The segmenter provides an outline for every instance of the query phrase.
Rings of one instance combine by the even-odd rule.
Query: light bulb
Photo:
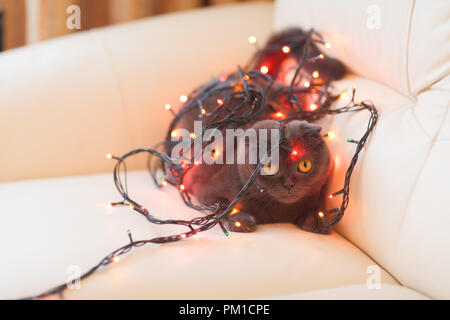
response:
[[[260,68],[261,73],[266,74],[267,74],[269,70],[267,66],[266,65],[262,65]]]
[[[181,101],[179,102],[185,103],[188,99],[189,98],[185,95],[181,95],[179,99]]]
[[[256,37],[254,35],[250,35],[252,36],[249,36],[248,41],[250,44],[255,44],[257,41]]]

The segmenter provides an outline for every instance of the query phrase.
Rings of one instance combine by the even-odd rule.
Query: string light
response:
[[[240,227],[241,225],[242,224],[238,221],[237,220],[234,224],[236,227]]]
[[[236,208],[233,208],[233,209],[230,214],[231,215],[233,215],[239,212],[240,211]]]
[[[313,78],[318,78],[319,76],[319,72],[318,71],[314,71],[312,74]]]
[[[325,58],[324,54],[319,54],[318,58],[321,60],[323,60]]]
[[[80,280],[86,278],[99,269],[115,261],[115,257],[125,254],[135,247],[140,247],[150,243],[157,244],[178,241],[208,230],[216,226],[220,227],[227,237],[228,233],[221,221],[233,212],[236,204],[249,189],[254,187],[261,192],[265,191],[256,181],[262,166],[262,161],[258,165],[232,201],[224,203],[220,202],[213,205],[197,204],[193,203],[189,194],[182,182],[185,175],[193,166],[182,167],[177,160],[154,148],[138,148],[130,151],[120,157],[113,157],[116,161],[113,173],[114,183],[122,200],[113,205],[127,205],[151,223],[185,226],[188,230],[182,233],[136,241],[132,239],[129,232],[130,242],[107,255],[96,265],[80,276]],[[314,37],[315,32],[311,30],[296,38],[296,42],[290,43],[291,54],[300,57],[298,67],[289,87],[283,87],[283,97],[292,107],[285,119],[296,119],[310,121],[315,121],[326,115],[335,115],[363,110],[369,111],[370,117],[366,130],[359,140],[349,138],[351,142],[357,144],[355,151],[345,174],[343,188],[333,195],[342,194],[340,207],[318,213],[323,223],[319,230],[327,230],[338,223],[342,219],[349,202],[349,190],[350,180],[359,155],[376,124],[378,117],[377,109],[368,100],[356,105],[353,94],[353,98],[347,105],[337,108],[331,108],[331,103],[338,97],[334,97],[329,93],[330,85],[327,81],[320,84],[315,84],[313,89],[296,88],[295,84],[306,61],[306,56]],[[173,134],[179,117],[187,110],[202,110],[202,102],[208,101],[208,97],[220,97],[230,103],[230,108],[219,108],[215,111],[213,104],[208,110],[214,109],[208,113],[208,121],[202,129],[225,128],[230,125],[246,125],[257,119],[261,115],[270,116],[274,112],[269,102],[275,86],[271,86],[270,76],[256,70],[265,59],[257,60],[243,72],[240,68],[225,79],[225,83],[214,80],[219,85],[206,84],[191,94],[192,104],[186,105],[177,113],[168,129],[169,134],[168,141]],[[180,196],[186,205],[205,214],[190,220],[161,219],[154,216],[128,193],[125,162],[131,157],[141,153],[145,153],[160,160],[149,163],[149,170],[154,181],[158,182],[156,176],[160,172],[155,169],[156,162],[162,164],[162,171],[170,184],[178,187]],[[318,106],[318,110],[314,113],[297,107],[301,105],[298,99],[300,94],[307,94],[314,91],[323,93],[323,99]],[[32,298],[43,298],[55,293],[61,293],[67,288],[65,283]],[[258,51],[256,56],[264,58],[265,54],[270,54],[275,49],[269,46]],[[231,88],[242,86],[241,92],[233,92],[225,97],[223,87]],[[248,84],[243,83],[245,73],[251,74],[252,82]],[[335,213],[330,221],[324,216],[331,213]],[[280,52],[282,45],[276,48],[276,52]],[[280,143],[285,138],[280,134]],[[309,81],[305,88],[310,88]],[[224,109],[227,113],[223,118]],[[297,46],[301,42],[304,46]],[[273,70],[276,75],[278,70]]]
[[[276,112],[273,116],[273,118],[277,118],[281,120],[285,119],[286,117],[286,115],[282,112]]]
[[[166,103],[168,104],[165,104],[165,110],[168,110],[166,111],[171,110],[171,108],[172,108],[170,104]]]
[[[112,260],[114,262],[118,262],[120,259],[120,257],[118,256],[114,256]]]
[[[333,131],[329,131],[327,134],[327,137],[331,140],[333,140],[335,137],[335,135]]]
[[[265,65],[262,65],[260,68],[261,73],[266,74],[269,72],[269,68]]]
[[[310,82],[306,81],[304,83],[304,87],[307,88],[311,87],[310,86]]]
[[[181,95],[179,99],[180,101],[180,102],[184,103],[187,102],[188,98],[186,95]]]
[[[171,131],[171,136],[175,138],[176,136],[177,138],[177,134],[176,130],[172,130],[174,131]]]
[[[216,99],[217,104],[219,105],[223,105],[224,103],[225,102],[221,99],[220,98]]]
[[[252,35],[248,37],[248,42],[251,44],[256,44],[257,40],[255,36],[253,35]]]
[[[324,46],[328,49],[331,48],[331,44],[329,42],[325,42]]]
[[[287,52],[288,54],[291,50],[289,46],[286,45],[282,47],[282,52],[287,54]]]
[[[315,104],[311,104],[310,106],[310,110],[313,111],[317,110],[318,108],[319,107]]]
[[[215,149],[213,150],[212,151],[212,155],[215,159],[216,158],[219,156],[220,152],[220,151]]]

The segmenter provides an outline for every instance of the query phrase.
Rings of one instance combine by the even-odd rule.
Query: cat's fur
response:
[[[304,121],[294,120],[283,125],[283,131],[285,138],[282,143],[287,149],[280,148],[279,172],[273,176],[258,175],[256,182],[263,188],[264,192],[260,192],[255,186],[251,186],[235,207],[240,211],[224,219],[225,228],[233,231],[244,232],[254,231],[257,224],[284,222],[293,223],[308,231],[321,232],[322,230],[317,214],[320,209],[326,183],[332,171],[333,166],[328,148],[320,133],[320,127],[311,124]],[[184,180],[186,190],[196,197],[199,202],[205,204],[213,204],[219,202],[230,203],[248,179],[257,166],[253,164],[201,164],[190,170]],[[281,123],[275,120],[263,120],[251,125],[256,129],[265,129],[280,128]],[[298,162],[306,158],[312,162],[312,170],[307,173],[298,172],[297,168]],[[292,155],[288,148],[298,150],[298,156]],[[240,226],[235,225],[236,220],[240,222]],[[248,145],[246,151],[257,152],[256,150],[248,150]]]

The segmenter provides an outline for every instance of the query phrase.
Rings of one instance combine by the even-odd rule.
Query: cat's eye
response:
[[[311,161],[307,160],[301,160],[298,164],[297,168],[298,172],[304,173],[308,173],[312,168],[312,164]]]
[[[271,176],[275,175],[278,171],[278,167],[273,163],[269,162],[265,164],[264,164],[261,169],[261,174],[264,175]]]

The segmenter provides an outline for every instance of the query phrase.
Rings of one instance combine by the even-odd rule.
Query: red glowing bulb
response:
[[[268,73],[269,69],[266,65],[262,65],[260,68],[261,73],[266,74]]]
[[[183,239],[185,239],[187,237],[186,234],[182,234],[181,237]]]
[[[331,194],[327,197],[330,199],[334,198],[333,197],[333,194]]]
[[[278,112],[274,114],[273,117],[276,118],[283,119],[285,118],[285,114],[282,112]]]
[[[182,183],[179,187],[180,190],[183,191],[185,190],[185,187]]]
[[[222,99],[218,99],[216,100],[217,104],[222,105],[224,104],[222,103],[224,103]]]

